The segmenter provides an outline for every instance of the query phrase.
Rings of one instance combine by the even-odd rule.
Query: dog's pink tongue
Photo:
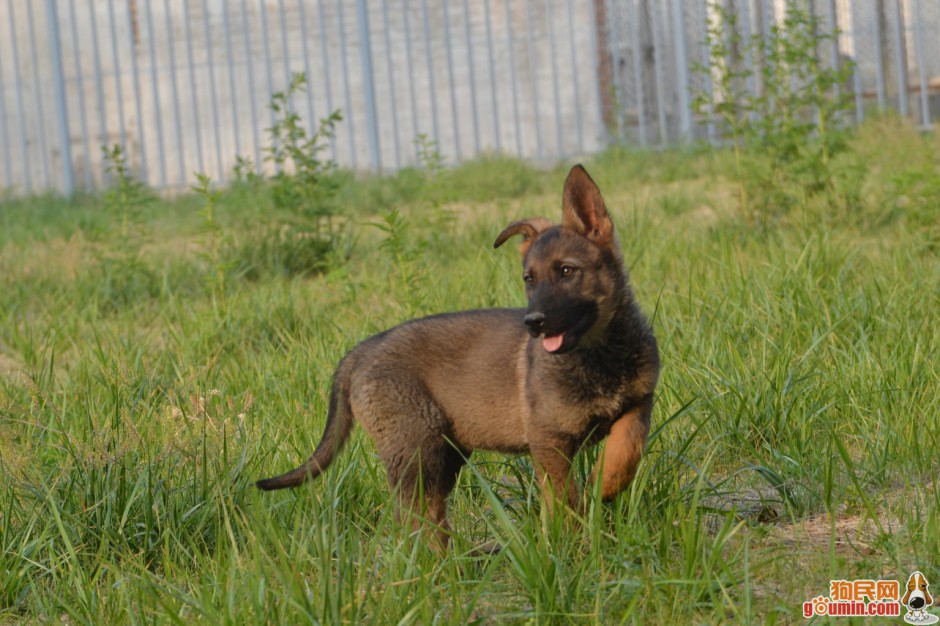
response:
[[[561,348],[564,338],[564,333],[556,335],[546,335],[543,339],[543,346],[546,351],[550,352],[554,352]]]

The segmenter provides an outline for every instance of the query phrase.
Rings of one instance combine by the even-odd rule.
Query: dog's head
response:
[[[524,321],[533,337],[543,336],[543,347],[548,352],[563,353],[591,342],[612,316],[618,296],[628,293],[612,222],[609,216],[599,189],[581,165],[576,165],[570,172],[564,185],[562,224],[556,225],[544,218],[532,218],[511,223],[496,239],[493,247],[498,247],[511,237],[518,234],[524,238],[519,248],[523,258],[524,279],[528,305]]]
[[[910,609],[916,611],[922,610],[933,604],[933,599],[928,590],[929,584],[923,574],[919,571],[914,571],[907,581],[906,592],[901,602]]]

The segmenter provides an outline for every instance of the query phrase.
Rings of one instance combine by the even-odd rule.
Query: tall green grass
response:
[[[940,581],[939,405],[938,136],[921,136],[892,120],[879,120],[855,134],[849,150],[866,163],[857,204],[837,213],[828,203],[809,204],[760,229],[747,224],[736,209],[727,153],[704,150],[655,154],[610,151],[586,163],[608,199],[637,295],[659,336],[663,367],[647,454],[633,486],[609,506],[592,497],[584,518],[545,515],[529,458],[480,453],[463,472],[451,503],[454,541],[443,556],[396,522],[383,470],[370,441],[358,432],[326,476],[296,491],[261,494],[251,481],[294,466],[312,451],[322,431],[330,376],[338,359],[359,340],[418,314],[524,303],[517,257],[491,245],[506,221],[526,215],[558,216],[564,168],[540,171],[514,161],[487,159],[462,168],[363,180],[336,171],[336,201],[351,233],[344,253],[312,277],[266,272],[250,280],[233,265],[268,208],[265,191],[237,185],[214,199],[211,232],[205,229],[204,197],[186,196],[140,206],[141,245],[128,252],[119,222],[105,213],[100,198],[19,200],[0,204],[0,622],[180,623],[790,623],[801,621],[800,603],[827,592],[830,578],[904,578],[915,568]],[[492,540],[505,545],[499,555],[480,558],[473,549]],[[579,477],[587,478],[595,449],[578,459]],[[119,250],[133,264],[114,264]]]

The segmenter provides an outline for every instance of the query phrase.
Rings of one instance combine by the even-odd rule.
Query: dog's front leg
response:
[[[651,394],[638,406],[626,412],[612,425],[603,450],[599,456],[593,471],[593,482],[601,476],[601,494],[604,501],[610,501],[630,484],[635,476],[649,431],[653,400]]]
[[[558,436],[543,435],[530,442],[530,449],[537,473],[544,502],[550,514],[554,514],[556,504],[560,502],[566,504],[574,511],[580,511],[580,496],[572,472],[572,458],[576,450],[576,445],[571,439]]]

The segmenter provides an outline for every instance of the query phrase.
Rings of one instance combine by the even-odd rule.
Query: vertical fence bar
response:
[[[122,85],[123,81],[117,45],[118,41],[117,32],[117,22],[114,13],[113,0],[108,0],[109,24],[111,36],[111,47],[115,81],[118,111],[119,135],[119,145],[126,150],[127,144],[123,91]]]
[[[386,52],[386,68],[388,76],[389,94],[389,100],[391,108],[393,142],[395,155],[395,164],[396,168],[401,168],[401,152],[399,138],[398,113],[397,105],[395,76],[390,34],[388,4],[385,0],[381,2],[383,14],[383,23],[384,40]]]
[[[679,138],[682,143],[692,140],[692,128],[690,102],[690,85],[688,65],[688,55],[686,46],[684,22],[681,0],[672,0],[671,5],[673,13],[674,39],[675,49],[678,104],[680,120]]]
[[[638,10],[632,0],[628,4],[631,8],[630,24],[631,30],[631,39],[633,43],[632,55],[633,61],[635,79],[640,143],[644,146],[648,145],[646,125],[645,96],[645,90],[643,82],[643,75],[641,53],[639,46],[640,39]]]
[[[832,37],[830,47],[830,62],[833,69],[837,70],[841,67],[839,41],[841,34],[839,27],[837,8],[836,4],[836,0],[829,0],[828,5],[828,9],[830,17],[830,36]],[[836,95],[838,96],[841,85],[836,84]]]
[[[841,63],[839,43],[840,34],[836,4],[836,0],[829,0],[830,26],[830,34],[832,38],[830,49],[831,63],[832,69],[838,72],[841,67]],[[834,84],[834,94],[837,102],[841,102],[841,97],[842,85],[838,83]],[[842,122],[842,112],[839,112],[837,120]]]
[[[300,18],[300,27],[304,72],[308,86],[307,99],[308,118],[311,129],[316,129],[318,126],[313,105],[315,95],[314,91],[313,78],[310,67],[306,16],[304,7],[305,5],[305,0],[299,0],[297,4]]]
[[[602,52],[600,42],[604,33],[598,32],[600,22],[596,13],[596,4],[592,9],[590,15],[590,26],[588,30],[590,37],[590,56],[593,79],[592,84],[595,95],[597,120],[601,127],[600,138],[602,142],[602,147],[606,148],[609,144],[610,135],[606,126],[606,121],[604,113],[604,98],[602,90],[601,70],[602,66],[601,57]],[[610,16],[605,7],[606,22],[609,23]]]
[[[229,7],[229,2],[222,2],[223,22],[225,33],[226,51],[226,55],[228,67],[229,91],[229,97],[231,102],[232,114],[232,121],[230,126],[233,132],[234,148],[235,155],[241,156],[241,135],[239,127],[239,114],[238,101],[240,97],[235,76],[235,59],[233,49],[231,23]]]
[[[179,181],[179,185],[185,185],[187,174],[185,160],[182,125],[182,113],[178,82],[178,73],[175,52],[175,39],[173,35],[173,26],[169,4],[169,0],[164,0],[163,6],[165,17],[165,25],[167,36],[167,47],[169,58],[169,68],[171,92],[173,103],[177,149],[177,160]]]
[[[572,74],[574,82],[574,100],[576,124],[578,143],[578,151],[583,153],[585,151],[582,114],[580,102],[582,94],[577,78],[581,74],[577,65],[576,54],[576,42],[572,4],[572,0],[567,0],[566,4],[568,27],[568,32],[570,43],[570,61],[572,69]],[[593,56],[593,32],[596,27],[593,18],[589,28],[591,36],[591,52]],[[591,67],[595,68],[595,77],[597,74],[597,65],[592,63]],[[600,102],[600,89],[595,91],[598,97],[598,102]],[[591,15],[593,15],[593,5],[589,10]]]
[[[245,46],[245,62],[247,71],[251,120],[255,173],[261,175],[262,169],[261,142],[258,127],[260,121],[257,109],[254,70],[254,62],[249,28],[247,0],[242,0],[241,4],[242,10],[242,27]]]
[[[148,178],[149,174],[144,129],[140,83],[140,77],[137,59],[136,23],[134,22],[136,15],[128,13],[128,34],[129,38],[134,101],[137,125],[138,145],[140,164],[140,177],[142,181],[149,182]]]
[[[628,38],[621,32],[622,20],[611,16],[615,15],[611,8],[611,2],[607,0],[605,8],[608,26],[605,54],[612,56],[612,79],[614,92],[613,97],[617,128],[617,134],[620,144],[626,144],[627,140],[626,129],[627,125],[626,118],[625,74],[626,70],[621,68],[625,63],[621,64],[617,53],[621,50],[627,50],[624,44],[620,43]]]
[[[449,83],[452,124],[454,135],[455,155],[455,159],[458,164],[461,160],[461,152],[460,131],[457,113],[456,98],[456,88],[454,80],[454,72],[452,42],[450,34],[449,13],[448,8],[449,0],[442,0],[443,14],[444,41],[446,46],[446,53]]]
[[[191,31],[187,4],[187,13],[185,13],[183,18],[184,30],[184,36],[186,43],[187,58],[190,81],[190,91],[193,119],[192,117],[193,133],[196,142],[197,158],[196,170],[202,173],[206,173],[202,140],[202,126],[200,122],[198,93],[197,88],[196,73],[193,52],[193,39]]]
[[[856,123],[861,124],[864,119],[864,108],[861,79],[858,60],[859,54],[859,35],[858,37],[859,29],[855,15],[850,9],[849,15],[851,23],[851,48],[855,58],[852,71],[852,88],[854,95],[855,115]]]
[[[776,22],[776,18],[773,1],[769,0],[769,6],[767,6],[768,0],[758,0],[761,6],[762,18],[760,22],[760,35],[766,39],[761,47],[761,67],[760,71],[763,72],[768,64],[767,57],[769,50],[770,43],[767,39],[772,29]],[[761,77],[762,89],[762,94],[766,92],[767,87],[764,84],[764,76]]]
[[[864,114],[865,116],[861,78],[860,71],[857,63],[853,68],[853,73],[852,77],[855,103],[856,123],[861,124],[864,120]]]
[[[108,139],[106,107],[106,100],[104,94],[103,87],[104,81],[101,60],[100,50],[98,42],[97,13],[95,10],[95,0],[88,0],[88,11],[91,27],[92,48],[93,52],[96,92],[97,99],[99,142],[97,148],[99,149],[107,143]]]
[[[267,21],[267,11],[264,0],[259,0],[258,7],[262,32],[262,37],[264,60],[264,68],[266,87],[266,97],[270,98],[275,92],[273,80],[273,73]],[[268,110],[271,128],[276,124],[276,117],[273,108],[267,106]],[[274,165],[276,174],[280,171],[280,167],[275,161]],[[272,144],[277,144],[276,139],[271,138]]]
[[[934,40],[935,47],[938,55],[940,55],[940,24],[938,24],[937,29],[938,33]],[[938,7],[938,12],[940,12],[940,7]],[[932,58],[937,58],[935,57],[929,57]],[[937,16],[940,18],[940,15]]]
[[[84,172],[84,189],[92,189],[93,181],[91,173],[91,156],[86,103],[78,36],[76,23],[77,19],[74,0],[69,0],[70,33],[72,38],[72,51],[79,108],[79,117],[82,139],[83,158],[85,163]]]
[[[545,0],[545,11],[548,35],[548,52],[551,58],[551,64],[550,64],[555,112],[556,130],[557,152],[556,156],[561,158],[565,153],[563,137],[562,116],[562,112],[558,81],[557,55],[558,45],[554,28],[552,6],[553,0]]]
[[[27,3],[27,21],[30,52],[32,58],[33,84],[36,94],[34,102],[38,116],[38,122],[37,127],[40,146],[42,170],[44,178],[43,187],[47,189],[51,186],[51,179],[49,158],[50,154],[45,129],[45,114],[43,104],[45,99],[42,93],[38,64],[35,60],[39,59],[36,44],[35,21],[33,9],[33,3]]]
[[[12,61],[14,73],[14,90],[17,102],[17,118],[20,142],[20,157],[23,168],[25,183],[25,189],[28,194],[33,192],[32,176],[30,165],[32,161],[29,157],[27,142],[27,130],[25,110],[23,99],[23,94],[25,90],[22,80],[18,46],[16,22],[14,11],[13,0],[8,0],[9,27]]]
[[[762,76],[758,77],[755,68],[757,64],[752,53],[752,47],[755,22],[750,0],[744,3],[748,14],[743,14],[743,10],[739,10],[739,5],[733,5],[738,12],[737,26],[740,30],[743,50],[737,53],[737,60],[743,63],[744,71],[746,75],[745,82],[747,93],[759,93],[762,87]],[[756,121],[759,117],[756,111],[751,111],[747,116],[752,120]],[[807,4],[811,6],[815,0],[808,0]],[[791,88],[795,89],[796,83],[791,81]],[[791,10],[792,2],[785,10]],[[762,0],[756,0],[758,4]]]
[[[219,181],[226,179],[223,167],[221,141],[221,132],[218,113],[219,109],[218,104],[217,92],[210,26],[211,14],[209,9],[208,0],[203,0],[203,26],[207,64],[209,75],[209,87],[215,144],[217,175]]]
[[[657,116],[659,124],[660,145],[665,146],[668,141],[668,130],[665,112],[665,94],[664,89],[665,81],[663,64],[664,60],[662,35],[660,27],[662,21],[656,13],[666,9],[657,2],[652,2],[654,8],[650,12],[651,28],[653,36],[654,56],[654,71],[657,106]]]
[[[899,110],[901,115],[906,117],[909,113],[908,100],[908,78],[907,74],[905,24],[904,22],[900,0],[892,2],[894,9],[894,20],[895,30],[894,35],[896,71],[897,75],[898,96]]]
[[[498,99],[497,90],[497,84],[495,72],[492,27],[490,11],[490,0],[484,0],[484,12],[488,57],[488,64],[490,83],[493,118],[496,150],[498,154],[502,153],[500,131]]]
[[[537,152],[537,156],[540,160],[543,156],[543,151],[540,118],[540,111],[538,93],[537,68],[533,38],[531,13],[529,0],[524,0],[526,28],[526,39],[528,51],[530,76],[532,89],[533,107]]]
[[[154,115],[156,127],[160,173],[160,186],[165,187],[167,183],[166,160],[166,153],[163,135],[161,100],[160,96],[154,33],[152,11],[152,0],[144,0],[146,5],[147,27],[149,42],[149,50],[151,65],[151,78],[154,106]]]
[[[285,14],[285,9],[283,0],[278,0],[278,23],[280,31],[280,39],[283,56],[282,60],[285,78],[285,85],[291,85],[293,78],[290,63],[290,55],[289,40],[286,23]],[[286,103],[288,109],[293,109],[293,104],[289,99]],[[308,82],[307,87],[308,90],[310,86]]]
[[[72,155],[62,59],[61,42],[56,4],[56,0],[47,0],[47,15],[53,67],[56,115],[58,122],[61,146],[63,183],[62,190],[66,196],[71,196],[74,192],[74,179],[72,165]]]
[[[886,107],[886,99],[884,57],[885,52],[882,45],[884,34],[884,23],[880,5],[876,1],[876,8],[877,14],[874,23],[874,36],[876,55],[876,83],[878,104],[879,110],[884,111]]]
[[[707,96],[705,100],[706,130],[707,136],[710,144],[714,145],[717,141],[713,107],[711,103],[714,101],[712,75],[710,70],[711,66],[711,52],[708,42],[708,37],[706,36],[701,39],[701,51],[705,69],[702,73],[705,82],[704,91]],[[708,13],[710,0],[703,0],[701,7],[704,25],[707,33],[709,26],[709,17]]]
[[[915,54],[918,71],[920,97],[921,119],[921,123],[924,128],[931,128],[931,123],[929,105],[928,87],[925,64],[922,24],[922,16],[920,0],[913,0],[914,17],[912,21],[914,26]]]
[[[428,11],[427,0],[422,0],[422,11],[426,58],[429,82],[429,91],[431,103],[433,138],[439,149],[440,145],[440,137],[438,123],[436,96],[436,90],[432,58],[431,40]]]
[[[505,0],[504,4],[506,20],[507,42],[510,70],[514,127],[515,131],[516,151],[516,156],[521,158],[522,154],[521,139],[521,133],[518,101],[517,84],[515,64],[514,44],[512,22],[510,8],[509,4],[510,0]]]
[[[339,27],[342,71],[343,77],[344,92],[346,104],[346,117],[349,121],[348,126],[352,168],[356,170],[357,164],[356,145],[352,112],[352,104],[349,80],[348,53],[346,42],[344,11],[344,0],[337,1]]]
[[[327,108],[327,114],[331,115],[335,110],[333,106],[329,55],[323,5],[323,0],[317,0],[319,33],[321,45],[321,54],[323,62]],[[335,162],[337,158],[337,151],[335,135],[330,137],[331,158]]]
[[[14,180],[12,168],[12,163],[11,144],[7,122],[6,97],[4,63],[4,55],[0,54],[0,148],[3,152],[4,172],[5,177],[4,188],[12,190],[14,186]],[[10,38],[10,46],[14,45],[14,41]]]
[[[402,14],[403,14],[404,27],[406,51],[406,61],[409,91],[412,119],[412,140],[415,141],[419,133],[416,97],[414,82],[414,77],[415,67],[412,55],[412,46],[410,26],[409,9],[409,4],[408,0],[403,0]]]
[[[481,150],[480,142],[478,112],[476,95],[477,87],[475,77],[473,58],[473,49],[470,25],[470,15],[467,0],[463,0],[463,7],[464,21],[468,60],[470,93],[473,121],[473,129],[475,153],[478,156]]]
[[[367,128],[372,171],[377,172],[381,171],[380,149],[375,98],[371,45],[371,38],[368,19],[368,11],[365,0],[357,0],[358,19],[360,42],[360,52],[363,76],[363,85]]]
[[[764,35],[768,30],[765,26],[766,13],[763,0],[756,0],[749,6],[750,12],[749,16],[750,32],[752,37],[759,37],[759,45],[752,48],[751,53],[754,57],[752,62],[753,72],[754,93],[759,97],[765,96],[767,88],[763,74],[767,64],[767,51],[768,43]]]
[[[286,84],[290,84],[292,80],[292,73],[290,65],[289,38],[287,32],[284,1],[278,0],[278,5],[280,36],[282,44],[284,69]],[[289,107],[291,102],[287,102]]]

